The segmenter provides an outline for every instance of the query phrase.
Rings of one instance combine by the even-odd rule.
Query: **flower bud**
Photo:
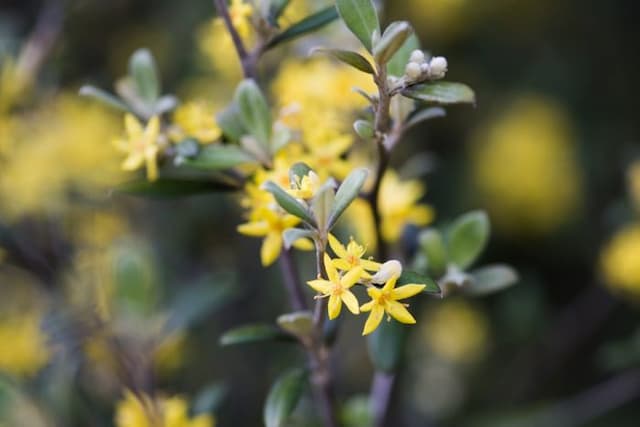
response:
[[[406,65],[405,72],[406,76],[411,80],[413,81],[418,80],[421,76],[422,74],[421,65],[415,62],[410,62]]]
[[[402,273],[402,265],[399,261],[395,260],[391,260],[384,263],[381,267],[379,271],[371,278],[371,282],[378,284],[383,284],[388,281],[392,277],[399,277]]]
[[[430,68],[430,77],[438,79],[444,77],[446,73],[448,68],[448,64],[446,58],[441,56],[432,58],[429,64]]]
[[[417,49],[412,52],[410,57],[409,62],[414,62],[419,64],[423,64],[425,61],[425,55],[423,51]]]

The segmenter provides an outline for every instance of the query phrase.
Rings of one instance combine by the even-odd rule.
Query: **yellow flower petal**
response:
[[[331,234],[329,234],[328,238],[329,244],[331,248],[337,257],[341,258],[347,258],[348,254],[346,248]]]
[[[383,318],[384,314],[384,309],[379,305],[375,303],[372,308],[371,312],[364,326],[362,335],[367,335],[374,331],[379,325]]]
[[[255,222],[251,222],[239,225],[237,228],[238,232],[245,235],[255,237],[261,237],[266,236],[269,232],[269,224],[265,221],[259,221]]]
[[[408,219],[410,222],[418,226],[423,226],[433,221],[435,215],[434,211],[431,207],[423,205],[419,205],[414,207],[410,212]]]
[[[299,239],[293,243],[293,246],[297,249],[306,251],[310,251],[314,249],[315,248],[314,243],[310,240],[306,238],[301,238],[303,239]]]
[[[363,270],[360,266],[354,268],[349,271],[341,278],[340,282],[343,287],[348,289],[358,282],[361,277]]]
[[[341,298],[334,294],[330,294],[332,295],[329,298],[328,307],[328,311],[329,319],[335,319],[340,313],[342,302]]]
[[[360,265],[366,270],[372,271],[376,271],[380,270],[381,264],[376,262],[364,259],[360,261]]]
[[[362,312],[366,312],[371,311],[372,308],[375,301],[372,300],[364,304],[360,307],[360,311]]]
[[[350,269],[352,267],[351,266],[347,261],[343,259],[337,258],[338,259],[333,259],[332,262],[335,267],[340,270],[346,271]]]
[[[421,293],[426,286],[421,284],[407,284],[394,289],[391,292],[392,299],[397,300],[408,298]]]
[[[280,254],[282,246],[282,238],[280,232],[270,232],[265,238],[262,245],[261,250],[261,259],[262,265],[266,267],[270,265],[277,259]]]
[[[383,288],[383,291],[389,291],[393,289],[395,285],[398,278],[398,276],[395,276],[395,275],[388,279]]]
[[[153,181],[157,180],[158,176],[158,170],[157,161],[155,157],[155,155],[151,156],[146,156],[146,166],[147,178],[149,181]]]
[[[125,114],[125,128],[127,135],[130,139],[137,139],[143,136],[143,129],[141,124],[136,117],[129,113]]]
[[[146,141],[150,144],[153,144],[158,135],[160,128],[160,122],[158,116],[153,116],[149,121],[144,131],[144,136],[150,140]]]
[[[321,279],[317,279],[317,280],[308,281],[307,284],[315,290],[320,293],[325,295],[330,293],[333,287],[332,283],[326,280]]]
[[[325,253],[324,258],[324,264],[329,280],[334,283],[340,283],[340,278],[337,271],[333,265],[330,257]]]
[[[126,171],[131,171],[139,169],[144,163],[145,160],[142,154],[136,153],[132,153],[122,162],[122,169]]]
[[[348,291],[344,291],[341,295],[341,298],[351,313],[355,314],[359,314],[359,305],[357,300],[355,296],[352,292]]]
[[[415,318],[411,315],[404,305],[396,301],[388,301],[386,307],[386,312],[398,321],[402,323],[409,324],[415,324],[416,322]]]

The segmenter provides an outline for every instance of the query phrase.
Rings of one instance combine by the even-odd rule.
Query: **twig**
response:
[[[381,426],[385,425],[387,419],[393,387],[395,383],[395,374],[378,371],[374,375],[370,395],[370,399],[373,404],[373,409],[374,426]]]
[[[244,77],[246,78],[257,79],[257,61],[262,52],[262,47],[250,53],[245,46],[237,30],[233,24],[229,12],[226,0],[213,0],[218,14],[223,20],[228,31],[231,37],[239,59],[243,70]]]
[[[291,304],[294,310],[303,311],[308,309],[308,307],[302,287],[300,283],[298,270],[293,258],[292,253],[290,250],[283,248],[279,260],[284,280],[285,286],[287,290]]]

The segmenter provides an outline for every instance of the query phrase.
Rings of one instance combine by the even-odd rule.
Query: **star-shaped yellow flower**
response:
[[[405,299],[420,293],[425,287],[425,285],[417,284],[408,284],[395,289],[395,286],[398,276],[392,276],[385,284],[383,288],[370,287],[367,291],[372,300],[359,307],[362,312],[371,312],[364,326],[363,335],[371,334],[379,325],[385,313],[402,323],[409,324],[413,324],[417,322],[402,303],[397,300]]]
[[[352,269],[341,277],[333,264],[329,256],[325,254],[324,260],[324,264],[329,280],[320,279],[308,281],[308,285],[318,292],[324,297],[329,297],[328,308],[329,319],[335,319],[340,313],[343,302],[353,314],[359,314],[359,305],[355,296],[349,289],[357,283],[361,276],[363,268],[359,266]]]
[[[352,238],[346,247],[340,242],[333,235],[329,234],[329,245],[338,258],[332,260],[333,265],[338,269],[345,271],[348,271],[356,267],[361,266],[363,269],[360,277],[367,279],[371,278],[370,274],[364,270],[373,271],[378,271],[380,268],[380,264],[376,262],[362,258],[366,252],[366,248],[358,243]]]
[[[283,241],[282,235],[283,231],[296,225],[300,222],[299,218],[289,214],[276,212],[267,208],[260,208],[252,213],[250,222],[238,226],[238,232],[245,235],[265,238],[261,248],[261,262],[263,266],[269,266],[277,259],[281,252]],[[313,249],[313,244],[308,240],[302,239],[293,244],[296,248],[306,250]]]
[[[115,142],[116,146],[122,151],[129,154],[122,164],[122,169],[128,171],[134,171],[146,164],[147,177],[149,181],[154,181],[158,178],[157,157],[159,150],[158,140],[160,128],[160,122],[158,117],[153,115],[144,129],[142,125],[132,114],[125,114],[125,120],[126,139],[120,139]]]

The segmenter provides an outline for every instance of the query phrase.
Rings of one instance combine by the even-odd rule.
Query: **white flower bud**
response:
[[[391,260],[384,263],[381,267],[379,271],[371,278],[371,282],[378,284],[383,284],[389,280],[393,276],[399,277],[402,273],[402,265],[399,261],[395,260]]]
[[[421,64],[421,70],[423,75],[427,75],[430,74],[430,68],[429,64],[425,62],[426,63]]]
[[[441,56],[432,58],[429,64],[430,68],[430,76],[437,79],[444,77],[447,71],[448,64],[446,58]]]
[[[419,50],[414,50],[411,54],[409,62],[414,62],[419,64],[423,64],[425,61],[425,55],[423,51]]]
[[[405,72],[406,76],[411,80],[414,81],[420,78],[422,74],[421,65],[415,62],[410,62],[406,65]]]

